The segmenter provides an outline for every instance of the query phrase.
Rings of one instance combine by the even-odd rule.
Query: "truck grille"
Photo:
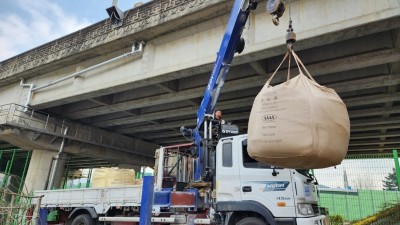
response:
[[[318,204],[312,204],[313,211],[315,215],[319,215],[320,213],[319,209]]]

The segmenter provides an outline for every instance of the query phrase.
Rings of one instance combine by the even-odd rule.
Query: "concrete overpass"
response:
[[[152,165],[154,151],[158,146],[187,142],[180,134],[179,126],[195,126],[195,112],[201,101],[225,27],[233,0],[155,0],[126,12],[122,27],[112,28],[110,20],[103,21],[0,63],[0,112],[1,130],[0,139],[25,149],[35,149],[31,160],[43,165],[42,171],[48,170],[50,160],[60,148],[63,138],[65,142],[65,152],[105,160],[113,164]],[[375,1],[371,0],[333,1],[293,0],[291,6],[293,25],[298,38],[295,48],[311,73],[320,84],[334,88],[346,102],[351,118],[351,139],[348,154],[375,153],[389,152],[400,145],[400,36],[400,2],[396,0]],[[264,84],[268,76],[277,66],[286,50],[285,38],[288,21],[288,12],[281,20],[281,26],[275,27],[265,9],[266,1],[261,1],[257,10],[252,14],[244,32],[246,47],[242,54],[236,56],[217,107],[224,111],[224,119],[239,125],[243,134],[247,129],[247,120],[254,97]],[[29,169],[34,174],[41,169]],[[284,75],[275,81],[282,82]]]

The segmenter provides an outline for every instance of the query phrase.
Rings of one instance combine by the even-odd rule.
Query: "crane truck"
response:
[[[43,197],[40,203],[41,224],[93,225],[100,224],[118,225],[147,224],[184,224],[189,225],[198,224],[243,225],[326,225],[325,216],[320,213],[318,202],[318,192],[315,179],[308,171],[275,167],[258,162],[250,157],[247,151],[247,135],[239,135],[239,129],[236,125],[215,123],[214,110],[235,53],[240,53],[244,48],[245,43],[241,35],[251,11],[256,9],[258,0],[235,0],[227,27],[201,104],[197,114],[196,129],[181,128],[182,134],[191,136],[193,143],[166,147],[162,147],[156,151],[156,160],[155,177],[145,177],[143,185],[120,187],[56,190],[36,191],[35,195]],[[266,5],[273,17],[273,22],[277,23],[284,10],[284,3],[278,0],[270,0]]]

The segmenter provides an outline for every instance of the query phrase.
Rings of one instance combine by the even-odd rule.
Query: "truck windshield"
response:
[[[242,142],[242,148],[243,162],[243,166],[246,168],[254,168],[267,169],[271,169],[274,167],[265,163],[259,162],[250,157],[247,150],[247,140],[246,140]],[[275,167],[277,169],[282,169],[280,168],[279,168]]]
[[[310,171],[310,169],[296,169],[297,172],[307,177],[310,177],[311,176]]]

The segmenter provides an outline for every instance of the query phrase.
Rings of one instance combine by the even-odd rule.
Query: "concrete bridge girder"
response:
[[[68,102],[72,102],[150,85],[166,81],[190,76],[203,72],[209,72],[211,69],[210,64],[215,60],[215,51],[218,47],[228,18],[223,16],[147,41],[147,46],[141,59],[119,61],[109,66],[84,74],[79,78],[53,88],[35,93],[31,104],[38,108],[51,107]],[[292,15],[297,32],[298,42],[296,49],[301,49],[319,46],[337,41],[356,37],[381,30],[386,30],[396,25],[393,21],[389,22],[384,20],[399,20],[396,16],[400,15],[400,11],[397,1],[387,1],[383,4],[378,5],[371,0],[366,3],[365,1],[337,2],[328,1],[317,4],[313,1],[297,1],[292,4],[292,11],[297,13]],[[250,20],[249,28],[245,30],[246,46],[244,53],[233,62],[239,64],[247,63],[277,55],[282,54],[284,50],[282,46],[285,34],[284,23],[279,27],[273,26],[267,13],[263,11],[263,3],[258,11],[254,14]],[[380,21],[371,29],[365,29],[362,25],[375,22]],[[50,73],[42,76],[44,80],[54,75]],[[287,14],[280,20],[287,21]],[[321,7],[322,10],[315,10],[315,7]],[[337,12],[334,17],[332,12]],[[192,54],[194,49],[197,54]],[[115,74],[119,74],[116,80]]]
[[[141,99],[135,99],[118,103],[85,109],[70,113],[66,113],[65,115],[70,118],[77,119],[116,112],[161,104],[176,102],[183,100],[186,100],[202,96],[204,92],[204,87],[198,87],[174,93],[153,96]],[[363,68],[364,67],[382,64],[382,62],[388,63],[400,60],[400,53],[393,52],[392,50],[385,50],[377,53],[361,55],[356,58],[351,57],[338,60],[334,60],[327,63],[321,63],[308,66],[311,72],[313,70],[313,76],[317,77],[321,75],[344,71],[351,69]],[[249,78],[245,78],[240,80],[226,82],[225,87],[222,91],[223,93],[241,90],[251,87],[259,87],[263,85],[266,78],[265,74]],[[283,76],[278,76],[283,74],[286,72],[278,72],[276,82],[280,82],[283,81]],[[385,79],[390,83],[391,82],[396,83],[398,79],[397,75],[393,75],[393,79]],[[377,85],[382,85],[373,81],[369,83]],[[296,70],[294,70],[293,74],[296,74]],[[363,87],[360,85],[359,89]]]

